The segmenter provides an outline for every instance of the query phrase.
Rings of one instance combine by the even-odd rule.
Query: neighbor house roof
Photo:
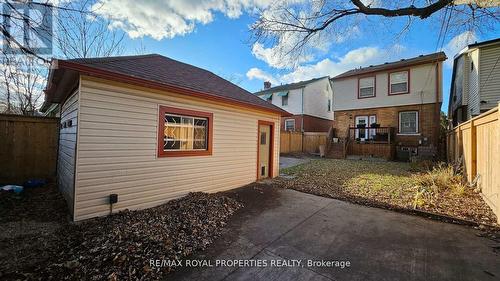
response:
[[[497,45],[500,44],[500,38],[490,40],[481,42],[477,42],[468,45],[456,54],[454,56],[455,60],[456,59],[462,55],[476,49],[476,48],[480,48],[493,45]]]
[[[277,92],[282,91],[287,91],[295,89],[298,89],[306,86],[306,85],[325,78],[329,76],[323,76],[325,77],[316,78],[304,81],[282,85],[277,86],[266,89],[256,92],[255,91],[255,95],[260,95]]]
[[[102,58],[93,58],[62,60],[53,60],[51,73],[49,74],[48,85],[46,92],[46,99],[50,102],[62,102],[63,98],[57,95],[57,87],[63,82],[64,71],[95,76],[102,78],[178,93],[223,102],[229,102],[243,106],[247,106],[277,113],[283,115],[290,115],[287,112],[257,97],[251,93],[209,71],[156,54],[135,56],[125,56]]]
[[[426,55],[420,55],[420,56],[407,59],[402,59],[398,61],[391,62],[387,62],[383,64],[375,65],[371,65],[371,66],[353,69],[345,72],[332,78],[333,79],[338,79],[343,78],[365,74],[382,71],[400,68],[416,65],[446,60],[447,58],[444,52],[439,52]]]

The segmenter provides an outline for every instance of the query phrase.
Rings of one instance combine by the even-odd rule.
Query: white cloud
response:
[[[453,63],[453,57],[460,51],[468,45],[478,40],[478,39],[474,32],[468,31],[466,31],[456,36],[449,41],[443,49],[443,50],[446,54],[448,58],[446,62],[445,61],[445,66],[452,67]]]
[[[255,79],[264,81],[268,81],[272,83],[273,84],[278,84],[277,80],[270,74],[258,68],[251,68],[246,74],[247,78],[251,80]]]
[[[341,43],[351,38],[359,35],[360,31],[358,26],[348,28],[343,32],[336,34],[325,36],[318,35],[311,38],[304,50],[308,49],[311,52],[303,54],[298,54],[294,51],[294,47],[299,44],[303,34],[299,32],[286,32],[279,35],[279,42],[272,47],[266,48],[263,44],[256,42],[252,47],[252,53],[256,58],[265,62],[271,67],[279,69],[290,69],[304,63],[310,62],[314,60],[314,53],[326,53],[332,43]]]
[[[377,47],[363,47],[349,51],[344,55],[334,59],[326,58],[313,64],[308,64],[300,66],[292,71],[275,77],[261,69],[255,68],[250,69],[247,73],[247,77],[250,79],[257,79],[265,81],[270,81],[274,84],[285,83],[291,83],[315,78],[325,76],[335,76],[343,72],[359,67],[363,67],[371,65],[399,59],[405,48],[400,45],[394,45],[388,49],[384,49]]]
[[[323,76],[335,76],[341,73],[354,68],[364,66],[368,66],[372,64],[379,64],[388,61],[395,60],[404,48],[398,44],[386,50],[376,47],[363,47],[356,49],[350,51],[343,56],[333,60],[329,58],[324,59],[314,64],[305,65],[301,66],[289,73],[285,74],[280,77],[280,81],[284,83],[289,83],[306,80]]]
[[[231,18],[237,18],[246,10],[251,10],[257,8],[266,8],[272,0],[174,0],[142,1],[139,6],[135,0],[98,0],[92,7],[95,13],[111,22],[110,28],[118,28],[122,29],[132,38],[137,38],[145,36],[149,36],[155,39],[159,40],[187,34],[194,31],[196,24],[206,24],[214,21],[214,13],[220,12]]]

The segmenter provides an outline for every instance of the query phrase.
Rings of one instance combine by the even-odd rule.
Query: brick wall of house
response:
[[[396,145],[409,146],[419,146],[419,140],[422,140],[422,145],[426,146],[431,144],[435,147],[437,147],[439,132],[439,111],[437,108],[441,109],[441,104],[430,103],[432,104],[415,105],[377,108],[356,110],[336,111],[333,125],[336,129],[337,136],[341,138],[347,137],[347,128],[355,126],[355,116],[363,116],[376,115],[377,121],[381,127],[394,127],[396,135],[395,137]],[[419,121],[419,131],[420,135],[408,136],[398,135],[399,119],[399,111],[418,111]],[[424,138],[427,138],[427,143],[425,143]]]
[[[285,117],[281,119],[281,130],[285,131],[285,120],[294,119],[295,121],[295,131],[301,131],[303,123],[305,133],[306,132],[327,132],[332,125],[333,120],[329,120],[308,115],[294,115],[289,117]]]

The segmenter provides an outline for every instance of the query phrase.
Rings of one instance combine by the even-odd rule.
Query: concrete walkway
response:
[[[280,156],[280,169],[287,168],[299,165],[311,161],[312,158],[302,158],[288,157]]]
[[[477,231],[469,227],[438,222],[418,217],[375,208],[366,207],[289,190],[273,188],[266,185],[254,187],[246,187],[228,194],[243,201],[246,206],[231,221],[221,238],[205,251],[188,259],[205,259],[211,261],[213,267],[179,268],[168,279],[177,280],[500,280],[500,258],[498,250],[499,243],[476,235]],[[234,260],[241,259],[267,261],[267,266],[257,267],[215,266],[216,260]],[[308,266],[306,260],[349,261],[350,266],[344,268],[326,265]],[[283,259],[292,260],[301,260],[301,266],[282,267],[270,264],[274,261]]]

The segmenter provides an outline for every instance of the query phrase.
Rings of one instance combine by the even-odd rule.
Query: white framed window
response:
[[[295,131],[295,119],[286,119],[285,122],[285,131]]]
[[[288,95],[283,96],[281,97],[282,99],[282,106],[287,106],[288,104]]]
[[[359,84],[358,98],[363,98],[374,97],[375,95],[375,77],[363,77],[365,78],[360,78],[358,82]]]
[[[418,122],[418,111],[407,111],[403,112],[399,112],[399,133],[402,134],[417,134],[419,125]]]
[[[389,94],[401,94],[408,93],[409,91],[409,82],[408,84],[409,76],[409,72],[407,69],[406,71],[394,72],[389,74]]]

